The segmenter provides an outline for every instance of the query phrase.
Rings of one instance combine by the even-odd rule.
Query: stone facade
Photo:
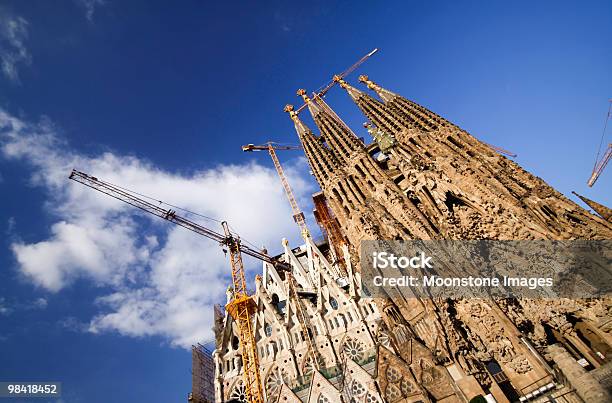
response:
[[[356,401],[382,402],[373,377],[377,345],[389,343],[389,339],[380,330],[380,314],[373,300],[356,298],[360,294],[358,276],[350,264],[341,271],[329,261],[331,256],[327,243],[317,244],[308,236],[305,245],[291,250],[286,242],[282,243],[286,252],[277,259],[291,264],[293,276],[298,286],[298,302],[289,291],[287,273],[277,271],[272,265],[265,263],[262,275],[257,277],[254,298],[259,308],[254,317],[254,326],[264,388],[268,401],[309,402],[338,402],[341,395],[364,399]],[[216,366],[216,401],[244,401],[241,371],[241,349],[238,342],[238,334],[230,316],[225,314],[219,327],[220,332],[214,357]],[[298,303],[308,317],[308,332],[314,346],[314,351],[310,352],[307,340],[298,321]],[[352,276],[344,276],[347,269]]]
[[[287,108],[323,197],[334,219],[324,223],[326,233],[342,233],[342,247],[331,248],[307,238],[304,246],[291,250],[285,242],[285,253],[278,258],[290,263],[299,289],[297,300],[290,298],[286,276],[266,263],[254,295],[260,309],[255,317],[255,328],[267,401],[338,402],[461,402],[482,395],[499,402],[541,400],[546,395],[562,396],[569,401],[606,401],[609,395],[600,379],[607,376],[612,355],[612,306],[608,300],[461,299],[457,300],[361,298],[358,255],[361,241],[376,239],[488,239],[511,240],[552,239],[612,239],[612,223],[588,212],[542,181],[449,121],[423,107],[379,86],[363,75],[360,80],[377,93],[378,99],[355,88],[338,77],[334,78],[366,116],[374,142],[367,147],[321,98],[309,99],[304,90],[299,90],[321,135],[315,135],[291,107]],[[215,356],[217,401],[240,400],[240,345],[230,317],[225,316]],[[300,307],[308,312],[309,337],[305,337],[296,315]],[[313,339],[314,348],[309,350],[307,338]]]

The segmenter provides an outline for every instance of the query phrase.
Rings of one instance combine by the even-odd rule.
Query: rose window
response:
[[[348,339],[344,345],[343,350],[347,357],[354,361],[358,361],[363,359],[364,353],[364,348],[363,344],[353,339]]]
[[[278,367],[272,370],[267,379],[266,384],[266,389],[269,394],[274,394],[280,391],[282,387],[288,380],[288,376],[286,370]]]
[[[239,401],[237,402],[245,403],[247,402],[246,391],[244,384],[242,384],[242,383],[235,387],[230,396],[230,400]]]

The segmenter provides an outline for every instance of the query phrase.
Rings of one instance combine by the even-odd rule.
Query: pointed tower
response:
[[[421,106],[379,86],[363,75],[360,79],[378,93],[384,104],[362,93],[337,76],[335,79],[372,123],[398,140],[399,145],[395,147],[396,167],[402,171],[402,177],[389,168],[385,172],[429,219],[434,224],[442,219],[450,224],[445,231],[443,224],[439,226],[445,238],[476,239],[484,238],[501,239],[567,239],[597,236],[603,238],[608,237],[612,230],[604,221],[581,208],[538,178],[525,171],[515,163],[500,155],[465,131]],[[416,127],[407,121],[420,116],[417,120],[427,127]],[[393,116],[393,124],[389,123],[389,116]],[[406,168],[417,165],[417,170]],[[433,210],[434,204],[439,212]]]
[[[308,97],[304,97],[315,120],[324,133],[323,137],[328,147],[321,142],[321,138],[317,139],[301,120],[291,106],[284,109],[289,113],[303,146],[314,175],[349,241],[355,251],[359,251],[361,239],[387,239],[418,238],[429,239],[437,233],[431,226],[425,227],[422,223],[425,217],[404,197],[402,198],[395,184],[387,178],[352,132],[348,131],[344,125],[335,118],[334,113],[327,110],[327,105],[315,105]],[[327,166],[331,168],[328,172],[324,172]]]
[[[365,75],[361,75],[358,80],[364,83],[380,97],[390,109],[394,110],[400,114],[411,118],[427,131],[436,129],[441,126],[448,126],[453,124],[445,119],[424,107],[414,102],[404,98],[388,90],[383,88],[372,81]]]
[[[299,118],[292,105],[287,105],[285,108],[294,124],[297,133],[304,150],[310,166],[314,175],[337,218],[341,226],[354,245],[358,244],[359,240],[369,237],[373,239],[381,235],[379,228],[374,222],[378,221],[372,216],[368,221],[362,216],[360,222],[368,222],[368,225],[356,225],[355,218],[361,215],[365,205],[365,197],[352,177],[346,174],[344,167],[334,153],[322,143],[321,139],[316,137],[312,132]],[[350,227],[354,229],[349,231]]]
[[[607,221],[612,223],[612,209],[605,206],[577,193],[573,191],[572,193],[578,197],[586,204],[590,207],[600,216]]]
[[[495,163],[501,156],[493,149],[488,145],[480,141],[453,123],[421,105],[403,97],[382,87],[371,80],[365,75],[361,75],[358,80],[363,83],[380,97],[390,113],[398,119],[402,118],[418,122],[417,126],[426,132],[430,133],[441,142],[444,146],[448,147],[450,152],[474,159],[485,160],[490,163]]]
[[[364,146],[349,128],[333,116],[326,104],[321,99],[316,100],[320,102],[321,106],[311,100],[304,89],[299,89],[296,94],[301,96],[306,104],[318,128],[320,129],[322,137],[334,154],[340,159],[346,163],[355,152],[363,152]]]
[[[299,119],[297,114],[294,110],[293,105],[286,105],[284,111],[288,113],[294,124],[297,133],[311,167],[313,174],[318,182],[323,186],[327,183],[332,174],[339,169],[340,163],[336,157],[330,151],[322,145],[320,141],[304,123]]]
[[[419,118],[412,114],[401,113],[382,102],[348,84],[344,79],[337,75],[332,78],[336,82],[344,89],[345,89],[352,99],[363,113],[367,116],[376,127],[388,132],[401,134],[404,130],[412,129],[426,132],[437,126],[429,124],[427,120]]]
[[[337,171],[332,188],[336,188],[338,195],[325,195],[330,200],[336,199],[344,194],[348,194],[350,203],[342,203],[345,215],[351,215],[351,207],[361,206],[355,210],[361,215],[374,213],[384,230],[381,233],[385,239],[429,239],[434,238],[438,235],[438,231],[401,191],[393,181],[388,177],[370,154],[366,150],[363,144],[350,129],[346,126],[329,106],[319,97],[315,102],[309,98],[304,90],[299,90],[297,94],[302,96],[317,126],[322,132],[322,138],[330,150],[342,164],[342,170]],[[367,225],[367,220],[363,221],[361,216],[359,225]],[[331,185],[321,184],[323,190]],[[297,119],[297,115],[293,115],[292,119]],[[339,213],[334,209],[335,215]]]

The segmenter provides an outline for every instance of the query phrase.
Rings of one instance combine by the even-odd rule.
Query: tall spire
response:
[[[297,95],[301,96],[307,105],[316,125],[319,129],[324,140],[335,155],[342,160],[347,161],[351,154],[356,151],[363,149],[363,145],[357,138],[353,132],[340,120],[326,103],[319,96],[315,102],[308,97],[305,90],[301,89],[297,91]]]
[[[571,192],[578,197],[586,204],[590,207],[600,216],[607,221],[612,222],[612,209],[605,206],[581,195],[573,191]]]
[[[412,122],[419,122],[419,125],[424,127],[428,130],[434,130],[441,126],[452,125],[450,122],[424,107],[384,88],[372,81],[365,75],[361,75],[358,80],[367,85],[368,88],[374,90],[390,109],[403,116]]]
[[[383,103],[369,95],[360,91],[349,84],[339,76],[334,76],[334,81],[338,83],[348,93],[359,108],[374,125],[382,130],[391,133],[397,133],[406,128],[415,128],[423,130],[427,130],[427,126],[422,125],[420,121],[412,119],[401,114],[398,114],[391,110]]]
[[[286,105],[283,111],[287,112],[294,123],[295,128],[303,147],[306,155],[315,177],[321,186],[324,187],[327,180],[333,171],[341,165],[332,153],[322,145],[320,141],[304,123],[299,119],[298,115],[294,110],[293,105]]]
[[[368,88],[376,92],[379,97],[386,103],[392,101],[397,97],[399,97],[399,95],[388,90],[383,88],[369,79],[368,75],[360,75],[358,79],[361,82],[367,85]]]

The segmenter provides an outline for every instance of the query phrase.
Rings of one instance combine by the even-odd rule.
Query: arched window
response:
[[[266,336],[269,337],[272,335],[272,328],[270,324],[266,323],[264,327],[264,331]]]
[[[332,309],[337,310],[338,308],[338,303],[335,298],[331,297],[329,301],[329,303],[332,308]]]

